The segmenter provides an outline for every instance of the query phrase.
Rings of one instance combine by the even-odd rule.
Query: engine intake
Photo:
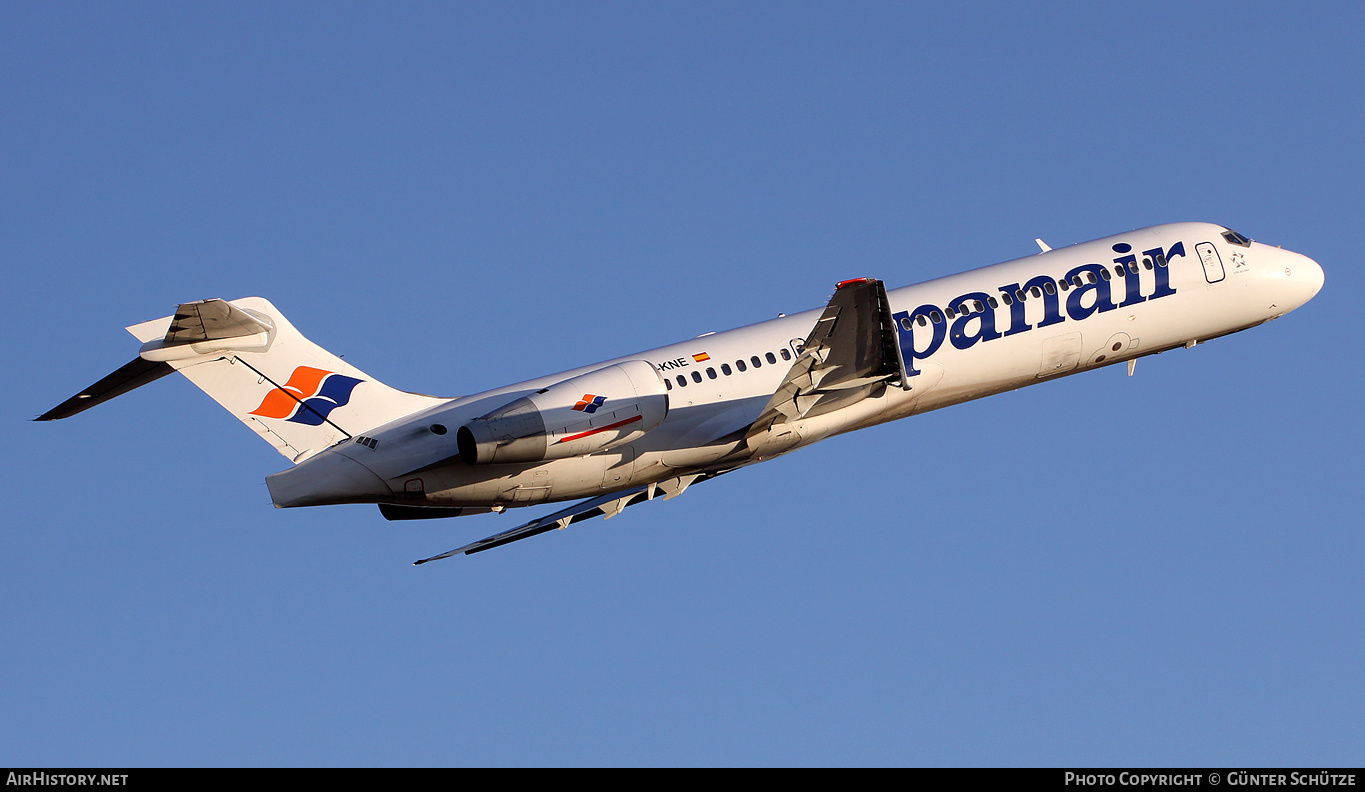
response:
[[[633,360],[600,369],[563,381],[528,396],[519,398],[459,428],[456,438],[461,459],[468,465],[533,462],[585,455],[631,442],[660,424],[668,412],[667,389],[655,367],[643,360]]]

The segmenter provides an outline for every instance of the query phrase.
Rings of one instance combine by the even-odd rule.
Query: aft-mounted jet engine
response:
[[[530,462],[580,456],[631,442],[660,424],[668,411],[667,391],[661,376],[653,366],[644,360],[632,360],[573,377],[510,403],[468,423],[457,431],[457,444],[462,460],[469,465]]]

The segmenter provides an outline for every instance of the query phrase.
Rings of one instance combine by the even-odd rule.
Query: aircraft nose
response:
[[[1316,261],[1302,254],[1278,247],[1256,246],[1254,250],[1256,260],[1263,266],[1261,270],[1270,280],[1272,299],[1270,307],[1278,315],[1291,311],[1305,304],[1318,294],[1325,282],[1324,270]]]
[[[1300,280],[1307,292],[1305,302],[1315,296],[1321,289],[1325,282],[1325,274],[1321,266],[1315,260],[1300,254],[1298,266],[1294,270],[1293,277]]]
[[[1323,269],[1316,261],[1304,255],[1286,250],[1277,250],[1279,256],[1275,266],[1282,267],[1289,298],[1293,300],[1293,307],[1299,307],[1311,300],[1323,287],[1325,280]]]
[[[348,503],[374,503],[377,499],[391,497],[393,493],[384,481],[366,467],[332,449],[312,457],[287,470],[268,476],[266,482],[275,506],[279,508]]]

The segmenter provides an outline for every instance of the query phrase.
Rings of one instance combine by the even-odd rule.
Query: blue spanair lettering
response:
[[[1121,255],[1113,259],[1114,263],[1122,269],[1125,285],[1125,299],[1118,307],[1126,307],[1146,301],[1146,297],[1142,296],[1140,291],[1141,281],[1136,256],[1131,254],[1131,246],[1125,243],[1120,243],[1113,246],[1113,251]]]
[[[958,297],[949,303],[949,308],[961,314],[953,323],[950,334],[951,344],[958,349],[966,349],[974,345],[979,341],[988,341],[1000,338],[1001,334],[995,330],[994,310],[990,306],[991,295],[980,292],[971,292]],[[979,322],[976,333],[969,335],[966,328],[974,322]],[[980,305],[980,311],[975,307]]]
[[[1110,282],[1106,277],[1108,273],[1103,265],[1091,263],[1075,267],[1067,273],[1066,279],[1077,285],[1073,287],[1067,299],[1067,315],[1074,320],[1082,320],[1097,312],[1107,312],[1117,307],[1112,301],[1110,294]],[[1090,305],[1083,305],[1085,296],[1092,293],[1096,296]],[[1092,277],[1086,278],[1086,273]]]
[[[906,376],[916,376],[921,373],[914,365],[915,361],[924,359],[935,353],[941,346],[946,335],[946,323],[933,321],[932,317],[940,313],[938,306],[927,304],[919,307],[910,312],[901,312],[893,314],[900,340]],[[915,327],[932,328],[932,336],[923,352],[917,348],[915,341]],[[925,317],[925,325],[917,325],[917,317]]]
[[[1183,241],[1179,241],[1168,250],[1158,247],[1143,252],[1143,256],[1151,259],[1154,264],[1153,270],[1155,274],[1156,284],[1155,289],[1148,299],[1155,299],[1176,293],[1176,290],[1169,285],[1169,260],[1177,256],[1182,257],[1186,256]]]
[[[998,287],[999,291],[1005,296],[1005,301],[1010,306],[1011,326],[1003,335],[1009,336],[1032,329],[1032,326],[1027,323],[1025,315],[1026,303],[1017,296],[1023,293],[1019,283],[1013,283],[1005,286]]]
[[[1039,328],[1045,327],[1062,322],[1066,318],[1060,313],[1058,290],[1055,282],[1049,275],[1038,275],[1026,282],[1022,289],[1034,299],[1040,294],[1044,302],[1044,318],[1035,326]],[[1037,290],[1036,295],[1033,290]]]
[[[1139,269],[1130,244],[1117,242],[1111,249],[1120,256],[1112,259],[1123,279],[1124,299],[1118,306],[1114,303],[1110,285],[1115,275],[1104,265],[1096,263],[1084,264],[1069,271],[1063,279],[1070,288],[1063,313],[1058,282],[1046,274],[1034,276],[1022,285],[1014,283],[998,287],[1010,312],[1010,327],[1002,334],[996,328],[995,308],[990,307],[990,296],[982,292],[968,292],[949,301],[948,307],[954,316],[951,321],[944,320],[942,310],[935,304],[924,304],[911,311],[902,311],[894,314],[907,376],[918,376],[921,372],[914,364],[936,354],[947,337],[956,349],[965,350],[980,342],[994,340],[1035,329],[1026,320],[1026,301],[1043,299],[1043,317],[1035,327],[1046,327],[1070,319],[1078,322],[1093,315],[1175,294],[1177,290],[1170,285],[1170,259],[1187,256],[1182,240],[1167,249],[1159,246],[1142,252],[1143,262]],[[1154,275],[1154,291],[1143,297],[1140,288],[1141,269],[1146,269],[1149,261]],[[916,343],[916,328],[932,331],[925,342],[925,332],[919,332],[922,349]]]

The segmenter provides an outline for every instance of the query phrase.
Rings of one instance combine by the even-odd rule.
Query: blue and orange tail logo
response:
[[[574,410],[585,412],[592,415],[605,401],[607,397],[590,394],[584,394],[583,398],[571,408]]]
[[[354,389],[363,380],[307,366],[299,366],[294,370],[286,384],[270,391],[251,415],[280,419],[311,426],[320,426],[332,411],[347,404]]]

